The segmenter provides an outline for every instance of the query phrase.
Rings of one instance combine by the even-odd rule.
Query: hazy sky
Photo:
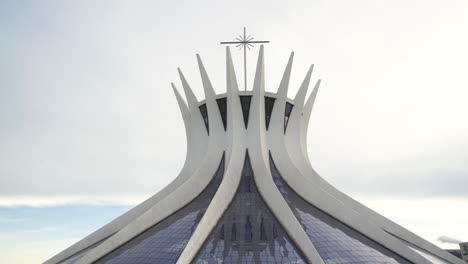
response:
[[[185,159],[185,138],[182,120],[169,83],[174,82],[180,87],[176,68],[181,67],[199,98],[204,97],[194,54],[201,55],[217,92],[225,91],[225,50],[218,42],[233,40],[245,25],[256,38],[272,41],[265,48],[267,90],[276,91],[290,52],[296,51],[290,93],[293,97],[310,64],[315,64],[313,79],[323,79],[313,114],[309,135],[309,150],[313,165],[320,174],[340,189],[434,243],[445,248],[455,248],[456,244],[444,244],[437,240],[440,235],[468,241],[468,121],[468,80],[465,75],[468,68],[468,4],[467,0],[451,1],[356,0],[352,1],[228,1],[17,1],[1,0],[0,8],[0,247],[10,253],[0,255],[0,263],[40,263],[162,188],[178,174]],[[249,53],[249,81],[253,76],[258,47]],[[239,73],[242,63],[242,52],[233,50]]]

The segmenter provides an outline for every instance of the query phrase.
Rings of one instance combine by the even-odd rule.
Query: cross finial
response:
[[[269,41],[255,41],[254,38],[249,35],[246,34],[246,29],[244,26],[243,35],[243,36],[239,35],[236,39],[238,41],[224,42],[220,42],[220,44],[238,44],[235,46],[240,48],[240,49],[244,48],[244,89],[246,92],[247,88],[247,71],[246,54],[246,50],[249,49],[250,51],[250,47],[253,47],[253,44],[264,43],[269,43]]]

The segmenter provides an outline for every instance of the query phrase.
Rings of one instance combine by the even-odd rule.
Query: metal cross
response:
[[[240,49],[244,48],[244,89],[246,92],[247,88],[247,70],[246,55],[246,51],[247,47],[250,51],[250,47],[253,47],[252,43],[269,43],[269,41],[254,41],[254,38],[249,35],[247,37],[246,33],[246,29],[244,26],[243,36],[239,35],[236,39],[238,41],[226,42],[220,42],[220,44],[239,44],[235,46],[240,48]]]

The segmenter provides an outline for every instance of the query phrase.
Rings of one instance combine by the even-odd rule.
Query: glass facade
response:
[[[276,98],[265,96],[265,111],[266,129],[268,130],[271,117],[272,112]]]
[[[245,127],[247,129],[249,117],[252,95],[239,95]],[[273,97],[265,96],[265,115],[266,129],[268,130],[272,112],[276,100],[277,99]],[[227,97],[223,97],[216,99],[217,103],[220,112],[225,132],[227,128]],[[201,113],[208,133],[209,135],[209,122],[207,108],[206,104],[201,104],[199,107]],[[290,114],[291,114],[294,105],[288,102],[287,102],[285,107],[284,126],[284,131],[286,131]]]
[[[351,264],[374,263],[401,263],[408,264],[411,263],[353,229],[308,203],[292,190],[282,178],[270,154],[270,167],[275,183],[301,224],[320,255],[326,264],[334,264],[347,263]]]
[[[208,134],[209,134],[209,122],[207,108],[206,104],[203,104],[199,106],[200,111],[204,121]]]
[[[218,188],[223,177],[224,171],[224,154],[222,159],[215,175],[209,184],[201,194],[186,206],[136,237],[95,263],[104,264],[152,264],[157,263],[172,264],[176,262],[199,223]]]
[[[225,96],[224,98],[220,98],[216,100],[219,109],[223,124],[224,128],[225,132],[226,131],[227,123],[227,99]]]
[[[244,120],[246,130],[247,129],[249,116],[251,102],[252,96],[248,95],[245,96],[241,95],[240,97],[239,95]]]
[[[241,181],[236,194],[230,206],[207,240],[199,253],[192,263],[199,264],[230,263],[255,264],[260,263],[270,264],[275,263],[279,264],[294,263],[306,263],[282,227],[273,215],[261,197],[259,193],[253,177],[253,172],[250,164],[250,160],[247,153],[245,160]]]
[[[284,132],[286,132],[286,130],[288,123],[290,115],[294,106],[294,105],[290,104],[292,103],[287,102],[286,105],[285,109],[284,126]]]

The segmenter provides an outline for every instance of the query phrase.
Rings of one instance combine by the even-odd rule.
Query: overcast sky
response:
[[[201,55],[217,92],[225,92],[225,50],[218,42],[234,40],[244,27],[259,40],[270,40],[265,49],[267,90],[275,92],[291,50],[296,52],[289,97],[294,96],[310,64],[315,64],[313,79],[323,79],[309,130],[309,150],[313,165],[322,176],[340,189],[441,247],[454,249],[457,245],[438,242],[440,235],[468,241],[468,121],[468,48],[468,1],[384,1],[380,0],[330,1],[214,1],[14,1],[2,0],[0,5],[0,227],[0,247],[10,249],[2,263],[33,263],[43,261],[159,190],[176,177],[185,159],[185,129],[169,82],[174,82],[180,87],[176,68],[181,67],[200,100],[204,97],[194,54]],[[253,79],[257,47],[248,56],[249,81]],[[242,69],[242,52],[233,50],[238,72]],[[36,252],[30,256],[20,254],[33,246]]]

